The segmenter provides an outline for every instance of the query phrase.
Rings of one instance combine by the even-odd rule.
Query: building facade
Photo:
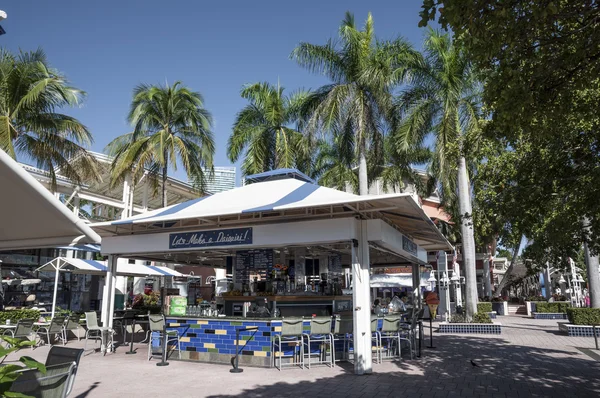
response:
[[[214,167],[214,175],[208,181],[206,190],[209,194],[213,194],[232,189],[236,187],[236,167]]]

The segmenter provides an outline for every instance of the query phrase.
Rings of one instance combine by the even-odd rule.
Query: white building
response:
[[[206,189],[207,193],[213,194],[235,188],[236,184],[236,167],[214,167],[214,174],[212,178],[209,178]]]

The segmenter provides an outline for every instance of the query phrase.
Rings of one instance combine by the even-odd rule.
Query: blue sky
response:
[[[92,131],[95,141],[91,150],[102,152],[107,143],[130,130],[126,120],[133,87],[140,83],[157,84],[179,80],[204,96],[206,108],[213,114],[216,145],[215,166],[226,166],[231,164],[226,155],[226,144],[235,115],[245,104],[238,94],[243,84],[260,81],[279,82],[289,91],[301,88],[315,88],[327,82],[323,77],[313,75],[288,58],[297,43],[304,41],[319,44],[336,35],[339,24],[347,10],[353,12],[361,26],[370,10],[373,15],[378,38],[387,39],[402,35],[420,49],[424,30],[417,27],[422,0],[386,1],[381,0],[365,1],[220,1],[216,2],[200,1],[114,0],[94,1],[68,0],[43,1],[37,0],[10,0],[0,2],[0,8],[7,12],[9,18],[1,23],[8,33],[0,38],[0,45],[12,51],[44,48],[53,67],[64,72],[75,86],[86,91],[88,95],[83,106],[65,111],[79,119]],[[186,178],[180,169],[174,176]]]

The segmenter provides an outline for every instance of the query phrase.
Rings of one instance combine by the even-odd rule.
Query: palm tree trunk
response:
[[[166,207],[167,205],[167,191],[166,189],[168,168],[167,155],[166,150],[163,155],[164,157],[164,161],[162,173],[162,207]]]
[[[477,289],[475,251],[474,235],[471,203],[469,181],[465,158],[464,156],[459,159],[458,176],[458,192],[459,208],[461,219],[461,231],[463,248],[462,255],[465,270],[466,288],[466,315],[470,320],[477,311],[477,304],[478,298]]]
[[[502,293],[502,291],[508,283],[513,270],[515,265],[517,261],[517,257],[520,249],[522,240],[523,240],[523,236],[521,236],[515,247],[513,251],[513,256],[510,264],[506,271],[502,280],[499,284],[494,294],[494,297],[499,297]]]
[[[364,142],[360,144],[359,153],[359,195],[368,195],[368,181],[367,168],[366,151]]]
[[[587,236],[590,232],[590,224],[586,216],[583,220],[585,230],[584,249],[587,268],[588,283],[590,299],[590,306],[593,308],[600,308],[600,279],[599,260],[598,255],[592,255],[589,248]]]

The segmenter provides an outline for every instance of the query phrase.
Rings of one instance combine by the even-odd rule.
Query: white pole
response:
[[[354,348],[354,361],[355,373],[359,375],[372,373],[372,348],[370,300],[370,277],[369,270],[370,266],[369,249],[367,235],[367,220],[357,220],[357,228],[358,246],[353,243],[352,252],[353,294],[353,316],[354,324],[353,328]]]
[[[60,263],[61,260],[55,260],[58,262],[54,265],[55,269],[55,278],[54,287],[53,300],[51,318],[53,319],[55,314],[57,298],[58,286]]]

